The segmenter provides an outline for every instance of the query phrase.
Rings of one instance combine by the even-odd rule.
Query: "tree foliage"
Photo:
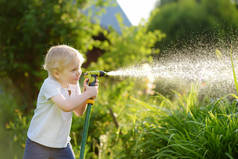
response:
[[[102,43],[98,43],[98,47],[106,52],[100,57],[96,63],[92,63],[90,66],[91,69],[97,69],[112,70],[133,65],[135,64],[147,62],[152,62],[152,54],[159,54],[159,49],[154,49],[155,43],[159,41],[166,36],[158,30],[154,31],[148,31],[148,27],[146,23],[146,25],[142,25],[135,27],[123,27],[122,22],[121,24],[122,33],[121,35],[116,32],[112,30],[109,32],[105,31],[104,34],[107,40],[103,41]],[[120,22],[120,17],[118,17],[118,18]]]
[[[65,44],[71,45],[83,52],[85,52],[91,43],[91,34],[93,34],[97,31],[91,23],[88,18],[79,12],[79,8],[86,4],[88,0],[73,1],[75,0],[54,0],[50,1],[34,0],[24,0],[14,1],[0,0],[0,68],[0,76],[7,76],[13,82],[20,92],[24,92],[22,96],[23,101],[27,101],[28,106],[34,103],[32,99],[36,99],[38,87],[43,78],[42,69],[43,60],[47,50],[50,46],[64,43]]]
[[[192,40],[193,43],[197,37],[203,37],[202,39],[207,43],[212,38],[227,39],[231,39],[235,35],[237,35],[238,23],[237,19],[238,17],[238,12],[236,8],[235,4],[228,0],[191,0],[178,0],[180,1],[168,2],[163,2],[167,5],[158,5],[155,12],[151,18],[152,19],[149,26],[149,30],[154,30],[159,29],[165,33],[166,37],[162,42],[156,46],[165,48],[172,44],[181,45],[182,42]]]

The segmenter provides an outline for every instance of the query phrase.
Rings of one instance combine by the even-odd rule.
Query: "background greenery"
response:
[[[109,5],[109,1],[71,0],[54,0],[50,1],[32,0],[24,0],[14,1],[0,0],[0,125],[0,158],[22,158],[25,144],[26,134],[34,109],[39,88],[47,74],[42,68],[44,56],[50,46],[60,44],[67,44],[76,48],[86,56],[90,63],[84,70],[104,70],[109,71],[137,64],[152,62],[154,57],[164,53],[172,46],[179,49],[183,46],[188,46],[199,37],[200,41],[214,43],[224,40],[234,40],[236,36],[236,30],[238,26],[237,18],[238,14],[236,4],[226,0],[162,0],[156,7],[148,22],[140,25],[127,28],[121,23],[122,34],[119,34],[112,29],[108,30],[103,29],[97,24],[91,23],[90,18],[81,13],[81,9],[87,6],[94,5],[104,6]],[[91,119],[86,150],[86,158],[99,158],[103,159],[112,158],[214,158],[238,158],[238,142],[237,133],[238,127],[236,102],[232,102],[226,99],[214,99],[207,97],[202,100],[198,98],[198,89],[195,84],[187,91],[171,91],[172,87],[167,87],[167,91],[163,91],[163,96],[156,88],[154,95],[146,94],[146,80],[111,78],[100,80],[100,92],[95,105],[92,110]],[[72,143],[76,157],[79,157],[81,136],[83,128],[84,117],[78,118],[74,116],[71,133]],[[90,62],[90,58],[95,54],[95,50],[101,50],[101,55],[94,62]],[[173,99],[169,97],[173,92]],[[119,15],[117,20],[122,21]]]
[[[161,2],[157,4],[156,11],[155,9],[154,13],[151,18],[152,19],[149,25],[149,30],[155,30],[159,29],[165,33],[166,37],[163,41],[156,44],[156,46],[163,50],[162,53],[167,51],[165,50],[171,47],[175,47],[178,48],[198,45],[199,42],[204,44],[209,43],[216,43],[222,41],[228,42],[235,39],[237,36],[237,32],[238,24],[237,20],[238,16],[237,7],[236,3],[232,3],[232,1],[228,0],[161,0]]]

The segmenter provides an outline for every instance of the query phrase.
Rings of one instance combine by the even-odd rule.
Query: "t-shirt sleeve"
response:
[[[50,99],[50,98],[58,95],[61,94],[60,90],[61,88],[59,84],[53,81],[46,81],[45,85],[44,86],[44,91],[43,95],[47,98],[45,99]]]

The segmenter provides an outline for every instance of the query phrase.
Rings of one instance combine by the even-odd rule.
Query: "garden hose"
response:
[[[86,115],[84,123],[82,139],[81,143],[80,154],[80,159],[84,159],[84,155],[85,147],[88,131],[90,119],[91,106],[94,104],[94,100],[95,99],[91,98],[87,100],[87,104]],[[97,77],[107,76],[107,73],[103,71],[89,71],[84,74],[85,78],[86,78],[90,79],[88,81],[88,85],[91,86],[95,86]]]

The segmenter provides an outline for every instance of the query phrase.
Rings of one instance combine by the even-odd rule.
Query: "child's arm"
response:
[[[79,117],[80,116],[82,116],[86,109],[87,103],[85,102],[82,104],[80,104],[82,105],[74,110],[75,115]],[[83,88],[83,92],[87,91],[86,90],[86,88],[88,81],[88,79],[85,79],[84,81]],[[76,88],[80,91],[78,92],[81,92],[79,87]],[[96,85],[98,86],[98,81],[97,79]]]
[[[80,107],[83,106],[82,108],[84,108],[82,112],[83,113],[85,109],[86,105],[84,104],[88,98],[95,97],[97,94],[98,90],[98,86],[86,86],[86,91],[79,95],[73,96],[75,97],[66,98],[62,95],[58,95],[51,98],[52,101],[61,109],[66,112],[71,112]]]
[[[80,116],[82,116],[86,109],[87,104],[86,101],[74,110],[75,115],[79,117]]]

